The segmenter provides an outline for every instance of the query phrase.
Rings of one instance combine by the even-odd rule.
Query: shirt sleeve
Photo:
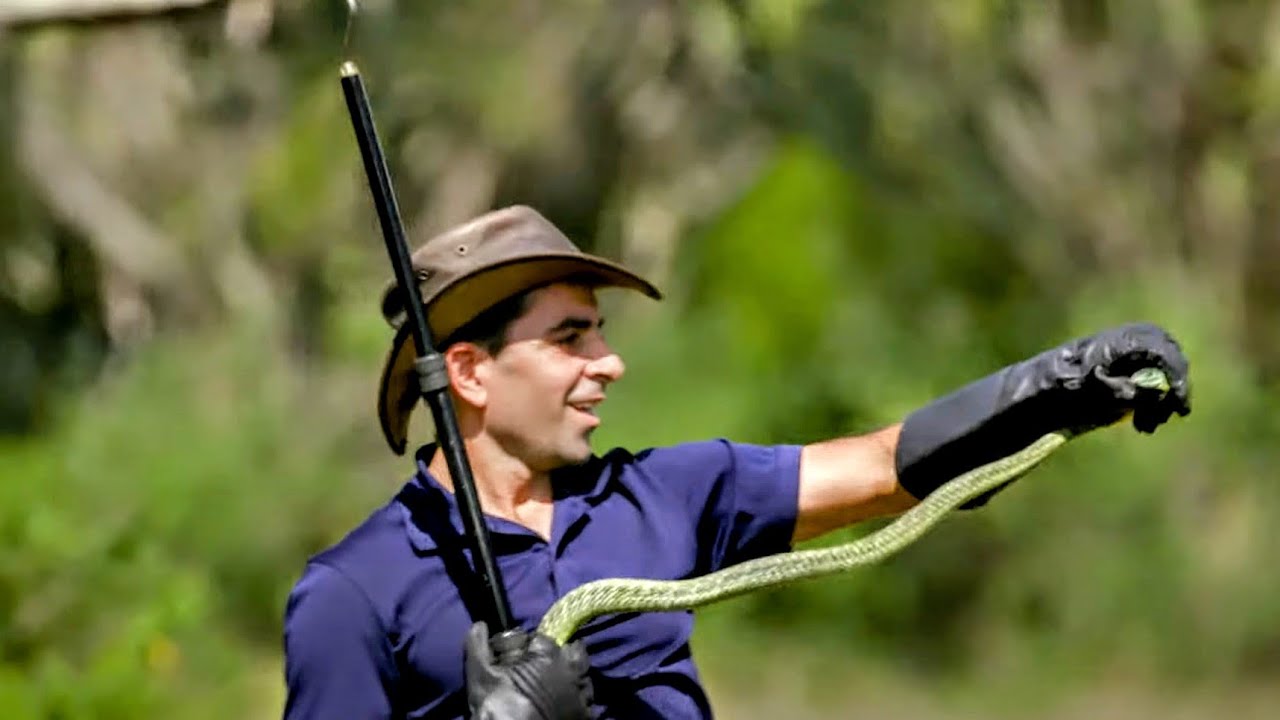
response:
[[[645,460],[648,471],[681,496],[677,498],[688,511],[696,529],[698,562],[702,572],[710,572],[747,560],[790,550],[798,512],[800,445],[763,446],[712,440],[654,450]]]
[[[284,626],[285,671],[287,690],[284,720],[316,720],[361,718],[373,720],[391,718],[391,695],[396,676],[395,667],[386,633],[367,598],[349,578],[327,565],[312,563],[292,591],[287,604]]]

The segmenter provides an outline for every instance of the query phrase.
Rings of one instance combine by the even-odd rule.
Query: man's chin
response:
[[[592,451],[589,447],[583,452],[570,454],[565,457],[565,465],[570,466],[578,466],[586,463],[594,456]]]
[[[581,465],[589,461],[593,456],[593,452],[590,439],[590,431],[578,443],[574,443],[575,447],[569,448],[562,456],[565,465]]]

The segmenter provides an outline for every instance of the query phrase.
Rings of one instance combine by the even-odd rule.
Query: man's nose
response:
[[[602,339],[593,358],[586,368],[586,374],[590,377],[605,382],[613,382],[621,378],[625,372],[625,364],[620,356],[606,343]]]

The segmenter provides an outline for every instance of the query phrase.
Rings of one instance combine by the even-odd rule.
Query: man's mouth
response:
[[[596,408],[605,398],[599,397],[569,403],[569,406],[575,410],[593,417],[597,417]]]

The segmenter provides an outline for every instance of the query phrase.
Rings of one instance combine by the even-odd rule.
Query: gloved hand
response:
[[[491,645],[486,624],[480,621],[471,627],[465,644],[465,666],[466,688],[471,717],[476,720],[589,720],[593,692],[587,673],[589,666],[587,654],[578,642],[561,647],[545,635],[517,630],[495,640],[499,645],[497,659]]]
[[[1018,451],[1050,431],[1064,431],[1077,434],[1114,423],[1132,411],[1134,428],[1149,434],[1176,413],[1183,417],[1190,413],[1189,362],[1174,339],[1160,327],[1142,322],[1115,327],[1068,343],[1001,370],[937,400],[909,415],[903,425],[896,453],[897,478],[903,488],[920,500],[951,478]],[[1166,373],[1172,389],[1165,395],[1135,386],[1128,376],[1142,368],[1156,368]],[[968,509],[983,505],[1007,483],[961,506]]]

